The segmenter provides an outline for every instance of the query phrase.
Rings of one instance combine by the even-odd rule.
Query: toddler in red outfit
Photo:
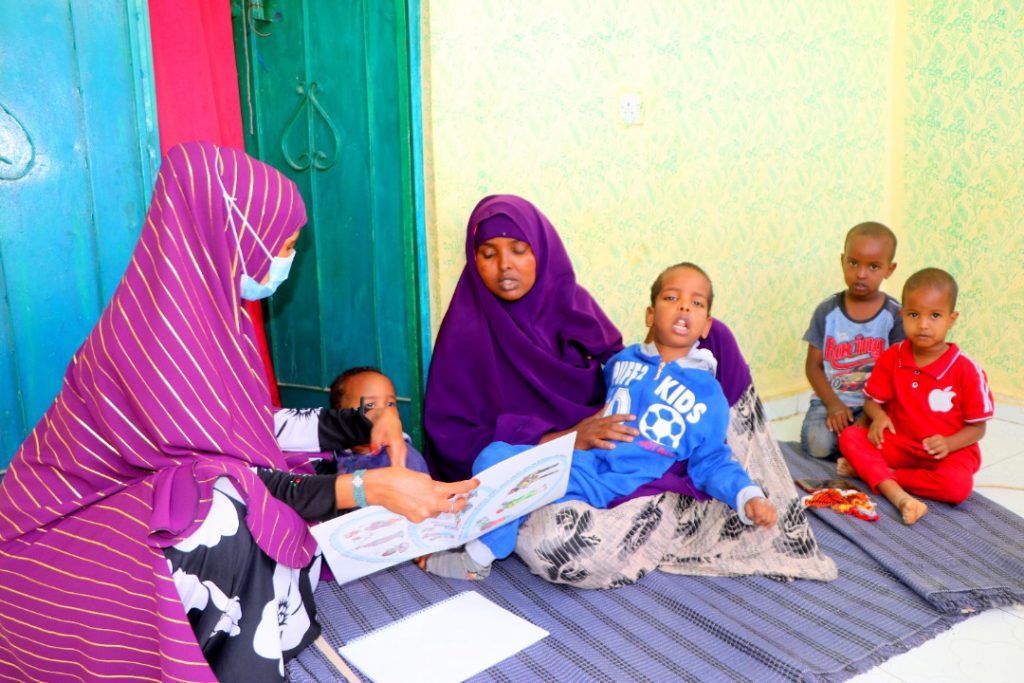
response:
[[[840,476],[858,476],[900,510],[904,522],[911,525],[927,513],[927,504],[914,496],[956,504],[968,498],[973,488],[973,476],[980,466],[980,449],[977,442],[985,435],[985,422],[994,415],[994,402],[984,371],[955,345],[944,340],[956,320],[957,283],[948,273],[936,268],[927,268],[912,275],[903,287],[901,312],[906,340],[891,347],[880,357],[866,385],[864,411],[870,425],[846,427],[838,442],[842,456],[836,466]]]

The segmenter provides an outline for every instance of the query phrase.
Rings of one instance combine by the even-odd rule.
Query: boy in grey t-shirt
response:
[[[902,341],[904,336],[898,301],[878,289],[895,269],[896,237],[889,228],[879,223],[869,222],[856,225],[847,233],[841,263],[847,289],[830,296],[817,306],[803,339],[809,343],[805,369],[807,378],[815,393],[801,429],[801,442],[804,450],[817,459],[838,454],[838,434],[861,416],[864,401],[863,388],[878,357],[892,344]]]

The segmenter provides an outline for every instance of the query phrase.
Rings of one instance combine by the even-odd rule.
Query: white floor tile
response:
[[[1024,490],[1016,490],[985,487],[986,484],[1017,487],[1024,488],[1024,455],[1017,455],[992,465],[984,467],[975,475],[975,487],[976,491],[1005,507],[1024,517]],[[1024,440],[1024,427],[1020,427],[1021,437]]]
[[[848,680],[848,683],[907,683],[902,679],[892,674],[887,672],[881,667],[877,667],[865,673],[857,676]]]
[[[769,420],[774,420],[783,419],[798,413],[801,414],[805,412],[808,404],[808,400],[801,396],[787,396],[789,397],[780,398],[763,402],[766,414]]]
[[[999,489],[994,489],[976,488],[976,492],[980,493],[986,497],[1022,517],[1024,517],[1024,492],[1020,491],[1010,491]]]
[[[1015,402],[1011,402],[996,397],[995,412],[995,418],[1024,426],[1024,404],[1020,404]]]
[[[992,463],[986,463],[983,455],[983,466],[975,476],[976,479],[990,483],[998,483],[1016,486],[1024,486],[1024,454],[1017,454]],[[1020,438],[1024,439],[1024,426],[1021,430]]]
[[[905,654],[891,658],[881,666],[882,670],[908,683],[1019,683],[1024,669],[1024,621],[999,609],[993,609],[971,618]],[[859,682],[859,677],[851,680]]]
[[[989,421],[986,426],[986,433],[980,442],[983,468],[1020,455],[1024,455],[1024,426],[1001,420],[995,419]]]
[[[1024,620],[1024,605],[1019,604],[1011,606],[1005,607],[1000,607],[1001,610],[1007,613],[1017,617]]]
[[[772,433],[777,441],[800,441],[800,431],[803,419],[802,413],[778,420],[772,421],[771,426]]]

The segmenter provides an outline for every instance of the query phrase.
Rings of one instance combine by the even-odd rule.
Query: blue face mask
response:
[[[294,251],[289,257],[272,257],[269,273],[269,277],[266,283],[260,283],[244,272],[244,265],[240,285],[240,297],[246,300],[255,301],[271,296],[287,278],[295,255]]]
[[[243,272],[240,279],[240,295],[243,300],[256,301],[271,296],[288,277],[295,254],[294,250],[288,257],[273,256],[259,237],[257,233],[247,220],[244,213],[238,208],[235,198],[228,193],[219,174],[215,173],[225,201],[228,212],[228,219],[235,237],[239,260]],[[245,228],[251,232],[256,242],[271,261],[267,283],[259,283],[247,273],[240,245],[240,235],[234,219],[236,212],[241,219]]]

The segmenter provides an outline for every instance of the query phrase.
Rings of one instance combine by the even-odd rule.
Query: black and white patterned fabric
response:
[[[316,453],[328,450],[321,446],[319,435],[319,426],[322,408],[287,408],[276,411],[273,416],[275,435],[279,445],[283,451]]]
[[[520,529],[516,552],[532,571],[550,581],[588,588],[608,588],[631,584],[655,569],[671,573],[710,576],[762,575],[783,579],[803,578],[829,581],[837,577],[836,564],[821,552],[777,441],[772,437],[756,389],[752,385],[732,408],[727,440],[736,458],[777,507],[780,521],[772,530],[743,525],[736,512],[718,500],[699,501],[672,493],[635,499],[611,509],[597,509],[577,500],[549,506],[533,512]]]
[[[357,409],[315,408],[287,408],[276,411],[274,415],[275,436],[281,449],[286,452],[317,453],[345,450],[357,445],[368,444],[373,425],[363,412]]]
[[[322,557],[319,552],[309,567],[294,569],[276,563],[256,545],[245,523],[244,501],[227,478],[217,479],[209,515],[193,535],[165,551],[173,579],[200,646],[218,679],[223,682],[278,683],[284,679],[284,665],[317,638],[320,632],[313,595],[320,574]]]

